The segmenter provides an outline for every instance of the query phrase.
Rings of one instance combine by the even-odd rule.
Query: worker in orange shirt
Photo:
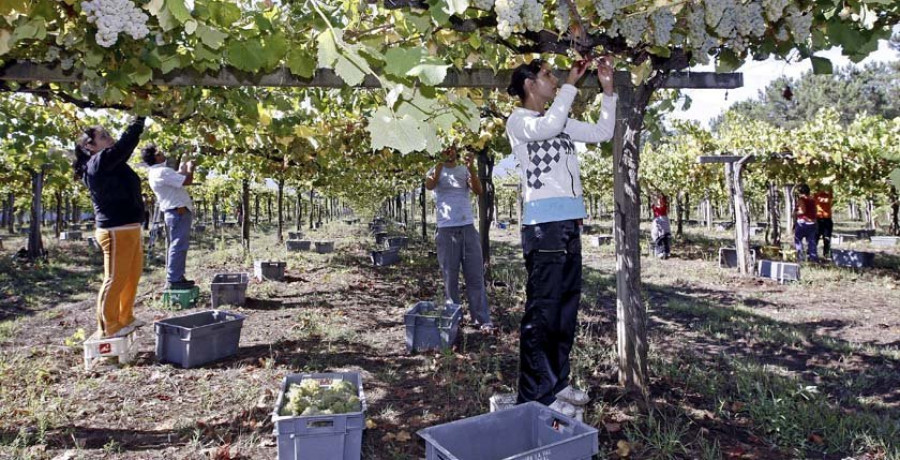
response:
[[[817,191],[813,198],[816,205],[817,231],[816,242],[817,246],[819,240],[823,240],[823,257],[830,257],[831,240],[833,229],[832,211],[833,199],[833,193],[830,187],[826,187]]]

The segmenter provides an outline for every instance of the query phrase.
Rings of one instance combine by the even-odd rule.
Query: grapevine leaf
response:
[[[386,64],[384,70],[387,74],[399,77],[406,77],[407,73],[418,65],[426,54],[426,50],[420,47],[413,48],[391,48],[385,54],[385,60]]]
[[[810,57],[814,73],[815,74],[833,74],[833,68],[832,64],[830,60],[826,58],[814,56]]]
[[[435,86],[443,82],[446,76],[449,65],[439,64],[434,61],[441,62],[443,61],[429,60],[429,62],[417,65],[407,72],[407,75],[412,76],[417,76],[422,83],[429,86]]]
[[[151,16],[157,16],[161,10],[165,7],[165,0],[152,0],[143,7],[150,13]]]
[[[464,14],[469,7],[469,0],[439,0],[443,4],[442,7],[443,11],[449,15],[453,15],[457,14],[461,15]]]
[[[339,54],[334,34],[333,34],[332,29],[328,29],[320,34],[317,38],[317,53],[318,61],[317,68],[333,68],[338,58]]]
[[[0,56],[4,55],[10,51],[10,43],[11,35],[8,30],[4,29],[0,29]]]
[[[210,2],[208,6],[214,20],[217,24],[223,27],[229,27],[241,18],[241,11],[239,7],[233,3],[229,2],[228,3]]]
[[[153,77],[153,73],[151,68],[143,64],[138,64],[135,69],[130,75],[132,82],[140,86],[146,84]]]
[[[896,168],[890,175],[890,178],[895,187],[900,188],[900,168]]]
[[[197,29],[197,35],[204,44],[210,48],[215,50],[220,48],[228,34],[217,30],[204,24],[200,24]]]
[[[336,74],[350,86],[356,86],[363,82],[366,73],[364,70],[367,66],[362,58],[355,54],[348,57],[340,53],[334,69]]]
[[[191,14],[189,10],[185,6],[184,0],[166,0],[166,6],[168,10],[172,15],[179,23],[184,24],[192,18]]]
[[[420,130],[421,124],[408,115],[396,118],[387,107],[380,107],[369,119],[367,129],[371,137],[371,145],[373,149],[392,148],[403,154],[407,154],[416,151],[423,150],[426,146],[426,142]]]
[[[315,58],[307,51],[299,47],[294,47],[289,53],[287,57],[287,64],[291,72],[295,75],[305,78],[311,78],[315,72],[316,64]]]
[[[167,56],[161,56],[160,61],[160,69],[164,75],[179,67],[180,63],[178,56],[172,55]]]
[[[196,30],[198,26],[198,24],[196,20],[190,19],[184,23],[184,28],[185,32],[189,35],[193,35],[193,34]]]
[[[232,42],[226,47],[225,54],[226,60],[238,69],[246,71],[254,71],[260,68],[264,62],[262,56],[262,46],[258,40],[248,40],[246,41],[238,41]]]
[[[449,23],[449,20],[451,15],[447,13],[443,7],[443,3],[448,0],[428,0],[429,7],[428,10],[431,14],[432,18],[439,26],[443,26]]]

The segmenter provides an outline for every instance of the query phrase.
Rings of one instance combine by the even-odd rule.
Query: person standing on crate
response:
[[[653,221],[651,229],[651,237],[654,243],[656,258],[668,259],[670,255],[671,233],[669,219],[667,215],[668,209],[668,204],[667,197],[661,192],[657,192],[655,202],[652,206],[653,217]]]
[[[795,211],[794,243],[798,258],[799,259],[803,252],[803,242],[806,241],[807,247],[807,256],[809,261],[818,262],[816,238],[817,231],[816,214],[816,202],[810,195],[810,187],[806,184],[802,184],[797,187],[799,196],[797,200]]]
[[[184,187],[193,184],[194,165],[192,161],[183,162],[178,171],[166,166],[166,155],[154,144],[149,144],[142,149],[142,159],[149,166],[148,179],[150,186],[157,198],[160,210],[163,214],[169,237],[169,248],[167,256],[166,273],[167,282],[166,289],[189,289],[194,286],[194,282],[185,278],[185,267],[190,238],[192,218],[192,201]]]
[[[459,282],[459,272],[461,266],[466,283],[466,292],[471,316],[475,325],[485,332],[494,332],[495,328],[491,320],[484,280],[484,271],[482,251],[479,234],[474,226],[474,220],[470,197],[470,191],[479,196],[484,192],[476,171],[471,153],[465,157],[465,165],[458,164],[458,146],[454,144],[442,151],[442,160],[425,175],[425,189],[434,191],[436,210],[437,229],[435,239],[438,259],[444,283],[446,299],[460,305]]]
[[[134,303],[143,267],[143,253],[141,233],[141,224],[144,218],[144,206],[139,177],[127,163],[136,148],[145,125],[145,117],[135,117],[117,142],[101,125],[86,128],[76,142],[73,167],[75,179],[83,182],[89,191],[93,205],[96,225],[95,237],[104,254],[104,277],[96,304],[100,338],[123,337],[145,323],[134,317]]]
[[[816,223],[817,227],[816,238],[816,245],[818,245],[818,241],[822,239],[823,245],[822,257],[830,257],[831,241],[833,229],[832,211],[833,199],[833,193],[830,186],[827,187],[818,191],[814,196],[816,207]]]
[[[587,393],[570,386],[570,353],[575,339],[582,284],[581,230],[583,219],[587,215],[580,178],[580,167],[574,142],[596,144],[611,140],[614,132],[617,97],[613,90],[613,68],[609,56],[597,59],[597,77],[603,90],[602,108],[597,123],[582,122],[568,117],[578,91],[575,85],[588,69],[591,61],[579,61],[574,64],[561,88],[549,64],[537,59],[514,70],[508,90],[509,94],[520,98],[522,106],[514,110],[507,120],[506,132],[519,164],[523,206],[522,243],[527,275],[525,314],[520,325],[520,372],[518,384],[518,402],[538,401],[565,415],[574,416],[577,406],[584,406],[589,400]]]

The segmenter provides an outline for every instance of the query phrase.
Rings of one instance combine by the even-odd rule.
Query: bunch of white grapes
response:
[[[521,12],[524,4],[524,0],[496,0],[495,5],[495,11],[497,15],[498,23],[497,29],[500,36],[505,39],[511,35],[522,22]]]
[[[522,16],[523,24],[526,30],[533,31],[538,31],[542,29],[543,25],[543,5],[537,0],[524,0],[521,12]]]
[[[90,0],[82,2],[81,7],[87,17],[88,22],[96,24],[98,29],[95,37],[98,45],[109,48],[116,43],[119,33],[125,33],[136,39],[142,39],[150,33],[146,23],[149,17],[144,13],[130,0]]]
[[[328,387],[320,386],[318,381],[311,379],[307,379],[298,384],[294,384],[289,387],[287,394],[287,400],[281,411],[281,416],[307,416],[340,414],[352,412],[358,412],[362,410],[362,406],[357,389],[354,384],[348,381],[340,381]]]
[[[659,8],[651,14],[650,19],[653,25],[653,29],[654,39],[657,44],[663,46],[669,43],[672,37],[671,33],[676,23],[676,18],[668,8]]]
[[[785,20],[788,28],[793,36],[794,42],[799,43],[805,42],[810,35],[813,19],[812,12],[800,11],[793,5],[788,8]]]
[[[556,28],[560,33],[564,33],[568,31],[571,22],[571,18],[570,9],[567,2],[563,0],[564,1],[558,1],[558,6],[556,15],[554,18],[554,24]]]
[[[762,0],[762,2],[765,12],[767,18],[772,22],[778,21],[783,16],[783,12],[790,2],[790,0]]]
[[[767,25],[763,13],[763,9],[760,3],[752,2],[742,6],[742,11],[738,14],[737,19],[736,28],[739,35],[746,36],[762,37],[765,33],[767,29]]]

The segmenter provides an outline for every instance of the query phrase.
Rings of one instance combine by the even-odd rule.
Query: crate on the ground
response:
[[[309,251],[311,248],[311,240],[286,240],[285,243],[287,251],[291,252],[302,251]]]
[[[199,233],[205,233],[207,228],[206,225],[199,224],[194,226],[194,232]]]
[[[871,236],[870,241],[873,246],[882,247],[894,247],[900,245],[900,237],[892,236]]]
[[[395,236],[387,238],[387,248],[394,248],[403,249],[407,248],[409,240],[408,236]]]
[[[375,233],[375,241],[376,245],[383,245],[387,239],[388,238],[388,234],[389,233],[381,231],[383,232],[379,232]]]
[[[266,280],[283,281],[285,274],[286,262],[280,261],[263,261],[259,260],[254,262],[254,277],[260,280]]]
[[[397,248],[389,249],[374,251],[371,252],[370,259],[375,266],[387,266],[392,265],[400,261],[399,251],[398,247]]]
[[[459,330],[459,325],[462,315],[461,306],[450,303],[440,306],[430,301],[419,301],[405,313],[404,318],[407,350],[411,352],[446,349],[450,347],[455,343]]]
[[[291,374],[284,378],[272,417],[278,448],[278,460],[357,460],[361,458],[362,435],[365,428],[366,401],[360,374],[353,372],[345,373]],[[317,380],[321,386],[329,387],[340,381],[348,381],[354,384],[358,390],[358,397],[361,403],[361,410],[357,412],[329,415],[301,416],[281,416],[281,410],[287,401],[287,393],[290,386],[309,379]]]
[[[180,288],[170,289],[163,291],[162,299],[165,308],[178,308],[183,309],[195,307],[199,298],[199,287],[195,285],[191,287],[182,289]]]
[[[315,222],[314,227],[314,229],[318,229],[322,227],[323,226],[323,222],[321,221],[317,221],[319,222]]]
[[[591,247],[599,247],[604,245],[613,244],[613,235],[592,235],[588,237]]]
[[[355,222],[355,220],[351,219],[344,219],[344,223],[347,225],[353,225]]]
[[[68,231],[66,232],[61,232],[59,239],[62,240],[74,241],[75,240],[82,240],[82,232],[78,231]]]
[[[852,231],[856,236],[859,239],[865,240],[869,239],[875,235],[875,230],[871,229],[860,229],[856,230],[852,230]]]
[[[156,352],[158,360],[163,363],[176,364],[184,368],[191,368],[229,357],[237,353],[244,316],[234,313],[218,310],[211,310],[168,319],[156,322],[154,326],[156,334]]]
[[[330,253],[334,252],[335,245],[334,241],[315,241],[315,249],[317,253],[322,254]]]
[[[840,267],[855,268],[869,268],[874,267],[874,261],[875,253],[841,249],[832,249],[831,252],[832,260],[835,265]]]
[[[100,359],[117,358],[120,364],[126,364],[133,361],[137,351],[136,338],[138,330],[134,330],[122,337],[100,338],[100,331],[96,332],[83,343],[84,368],[90,370]]]
[[[289,240],[301,240],[303,237],[303,232],[299,231],[290,231],[288,232]]]
[[[583,224],[581,230],[581,234],[585,235],[589,235],[595,233],[596,233],[596,227],[592,225],[588,224]]]
[[[598,430],[588,425],[558,413],[537,402],[530,402],[510,408],[419,430],[418,434],[426,443],[426,460],[458,460],[477,459],[530,460],[545,459],[587,460],[599,453]]]
[[[731,222],[715,222],[715,227],[717,231],[727,231],[732,229],[735,223]]]
[[[800,281],[800,265],[796,263],[772,261],[770,260],[760,260],[758,263],[758,274],[760,277],[772,279],[782,283],[790,281]]]
[[[250,277],[249,273],[222,273],[214,275],[211,284],[211,305],[214,310],[223,305],[228,305],[243,306],[246,301],[246,292]]]
[[[719,249],[718,264],[720,268],[737,268],[738,266],[737,248],[729,247],[723,247]],[[751,266],[756,258],[756,250],[750,249]]]

